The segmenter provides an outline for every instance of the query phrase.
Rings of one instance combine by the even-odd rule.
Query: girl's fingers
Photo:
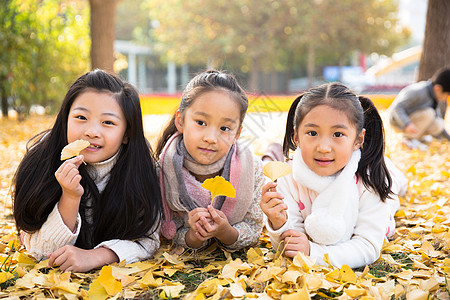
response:
[[[206,218],[201,218],[200,220],[202,224],[204,229],[205,229],[207,233],[211,233],[214,229],[213,225],[211,225],[215,223],[212,223],[212,224],[205,219]]]
[[[289,237],[297,237],[305,235],[305,234],[299,231],[290,229],[282,233],[280,237],[282,239],[289,239]]]
[[[218,213],[222,211],[217,210],[210,205],[207,206],[208,210],[211,217],[214,221],[215,222],[217,223],[221,221],[222,217],[222,216]]]
[[[286,250],[285,248],[284,255],[287,257],[294,258],[297,254],[300,251],[296,250]]]
[[[203,242],[207,240],[208,238],[202,236],[199,232],[195,232],[196,237],[201,241]]]
[[[283,205],[284,203],[284,201],[280,199],[274,198],[271,199],[271,200],[266,203],[266,207],[270,209],[271,208],[273,208],[279,205]]]
[[[204,236],[204,237],[208,235],[208,233],[205,229],[203,224],[201,224],[200,225],[201,219],[199,223],[198,221],[195,225],[196,227],[196,232],[197,232],[203,236]]]
[[[62,247],[49,254],[46,256],[50,259],[49,260],[48,264],[50,268],[54,267],[55,265],[55,261],[58,257],[64,253],[64,248]]]
[[[273,188],[274,189],[276,189],[277,183],[273,182],[269,182],[263,186],[262,190],[262,194],[264,194],[268,192]]]
[[[263,195],[261,201],[262,203],[266,203],[273,199],[277,199],[281,200],[284,199],[284,196],[281,194],[277,192],[268,192],[264,194]]]

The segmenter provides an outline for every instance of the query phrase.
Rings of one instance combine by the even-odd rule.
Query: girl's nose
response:
[[[327,153],[331,151],[331,147],[330,143],[327,138],[322,138],[324,139],[321,139],[318,145],[317,150],[319,152],[323,153]]]
[[[92,127],[88,127],[85,131],[85,136],[89,137],[90,138],[94,138],[99,137],[100,134],[98,128],[95,127],[97,126],[90,126]]]
[[[215,130],[213,129],[209,129],[211,130],[206,130],[204,135],[203,138],[204,141],[210,143],[216,143],[217,141],[217,134]]]

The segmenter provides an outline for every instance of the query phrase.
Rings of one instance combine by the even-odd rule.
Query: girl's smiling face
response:
[[[106,160],[113,156],[120,148],[122,144],[127,142],[125,136],[127,123],[121,107],[115,98],[109,93],[94,91],[87,91],[80,94],[74,101],[69,111],[67,129],[67,138],[69,143],[79,139],[90,141],[90,146],[81,152],[84,156],[84,160],[88,163],[94,163]]]
[[[325,105],[320,105],[315,107],[308,113],[307,113],[298,127],[294,139],[297,145],[301,150],[303,160],[310,169],[320,176],[329,176],[334,174],[343,169],[350,159],[352,152],[360,148],[364,140],[365,129],[357,136],[355,125],[351,123],[345,113]]]
[[[206,165],[216,162],[226,155],[239,136],[241,131],[240,116],[240,109],[239,104],[224,91],[210,91],[204,93],[197,97],[189,107],[184,111],[183,116],[178,110],[175,119],[175,124],[179,132],[183,134],[184,143],[188,152],[198,163]]]

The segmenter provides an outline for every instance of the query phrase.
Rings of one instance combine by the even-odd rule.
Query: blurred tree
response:
[[[317,57],[327,57],[328,61],[340,65],[348,62],[356,51],[367,53],[376,52],[389,55],[408,38],[409,32],[399,26],[397,16],[398,7],[395,0],[338,0],[334,1],[312,0],[219,0],[215,1],[193,0],[189,1],[173,0],[146,0],[151,18],[158,21],[159,25],[154,31],[160,53],[165,54],[167,60],[182,63],[205,64],[209,67],[221,66],[225,60],[249,75],[249,87],[253,92],[258,86],[260,71],[283,71],[290,73],[299,61],[307,62],[307,68],[311,83],[314,74]]]
[[[99,68],[108,71],[113,72],[114,58],[115,23],[115,14],[117,6],[120,0],[89,0],[91,12],[91,61],[92,69]]]
[[[446,0],[429,0],[427,12],[425,34],[422,53],[419,66],[419,70],[418,81],[428,80],[440,67],[450,67],[450,1]]]
[[[128,0],[126,1],[120,1],[118,4],[115,17],[115,35],[117,40],[135,40],[144,43],[148,43],[150,38],[151,20],[148,11],[144,8],[145,2],[142,0]]]
[[[8,106],[16,110],[21,120],[28,113],[33,104],[39,104],[52,110],[60,103],[69,83],[77,76],[88,69],[89,51],[89,40],[87,16],[87,7],[74,1],[64,0],[66,1],[44,0],[37,2],[33,0],[8,0],[6,4],[0,7],[0,17],[4,25],[0,29],[0,43],[3,49],[0,53],[0,92],[2,100],[2,113],[7,116]]]

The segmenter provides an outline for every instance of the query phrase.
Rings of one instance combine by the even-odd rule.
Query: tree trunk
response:
[[[92,69],[99,68],[108,71],[113,72],[114,56],[115,25],[115,14],[117,5],[120,0],[89,0],[90,4],[91,14],[91,65]]]
[[[2,113],[3,118],[8,118],[8,104],[7,102],[8,96],[3,86],[4,85],[0,85],[0,97],[1,101]]]
[[[311,88],[313,85],[314,74],[315,64],[315,51],[313,43],[309,43],[308,47],[307,58],[307,70],[308,84],[308,88]]]
[[[422,81],[431,78],[436,71],[442,67],[450,67],[450,1],[446,0],[429,0],[426,19],[426,24],[422,55],[420,60],[418,81]]]
[[[257,93],[259,90],[259,64],[257,59],[255,58],[253,58],[250,72],[249,85],[249,90],[254,93]]]

